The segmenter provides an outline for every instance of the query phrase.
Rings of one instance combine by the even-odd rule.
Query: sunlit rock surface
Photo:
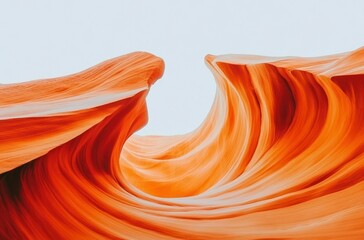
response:
[[[316,58],[302,58],[292,57],[276,58],[242,55],[206,56],[205,62],[215,76],[217,87],[216,96],[210,112],[198,129],[184,135],[172,136],[138,136],[132,134],[147,123],[146,96],[152,84],[163,75],[164,64],[161,59],[148,53],[136,52],[109,60],[77,74],[63,77],[17,84],[0,85],[0,239],[267,239],[271,238],[294,239],[362,239],[364,235],[364,48],[352,52]]]

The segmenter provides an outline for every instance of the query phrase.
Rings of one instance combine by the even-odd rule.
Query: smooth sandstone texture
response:
[[[138,136],[132,134],[148,122],[145,98],[152,84],[163,75],[164,61],[149,53],[137,52],[109,60],[77,74],[59,78],[0,86],[0,239],[360,239],[364,236],[364,48],[352,52],[316,58],[301,58],[293,57],[277,58],[241,55],[206,56],[205,61],[216,79],[217,91],[211,111],[198,129],[184,135],[172,136]]]

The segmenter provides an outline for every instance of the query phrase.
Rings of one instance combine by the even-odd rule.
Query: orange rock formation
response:
[[[352,52],[316,58],[275,58],[239,55],[207,56],[206,63],[213,73],[217,86],[216,97],[210,112],[199,128],[185,135],[173,136],[138,136],[132,134],[148,122],[145,98],[152,84],[163,75],[164,63],[160,58],[147,53],[133,53],[109,60],[77,74],[59,78],[16,84],[0,85],[0,239],[363,239],[364,233],[364,48]]]

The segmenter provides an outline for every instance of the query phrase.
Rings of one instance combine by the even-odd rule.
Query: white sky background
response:
[[[209,54],[224,54],[233,53],[275,56],[316,56],[348,51],[364,46],[364,0],[305,0],[301,1],[289,0],[274,1],[270,0],[233,1],[225,0],[216,1],[210,0],[185,0],[181,1],[163,0],[126,1],[118,0],[69,0],[65,1],[37,0],[0,0],[0,83],[22,82],[35,79],[55,77],[77,72],[94,65],[109,58],[135,51],[147,51],[163,58],[166,64],[165,75],[152,88],[147,99],[149,111],[149,124],[137,133],[144,135],[152,134],[163,135],[180,134],[188,132],[198,127],[208,113],[215,94],[215,83],[212,75],[204,64],[204,55]]]

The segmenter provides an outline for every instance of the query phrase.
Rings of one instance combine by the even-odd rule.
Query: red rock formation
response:
[[[206,62],[216,78],[217,88],[216,97],[210,112],[199,128],[188,134],[177,136],[130,136],[147,122],[145,98],[150,86],[162,75],[164,66],[161,59],[147,53],[133,53],[107,61],[80,73],[60,78],[0,86],[0,224],[0,239],[265,239],[269,238],[292,239],[361,239],[364,235],[364,48],[353,52],[317,58],[273,58],[241,55],[207,56]]]

